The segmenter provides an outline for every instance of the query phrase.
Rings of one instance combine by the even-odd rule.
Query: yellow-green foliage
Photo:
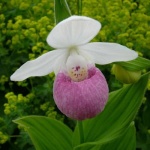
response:
[[[21,94],[16,95],[12,92],[10,92],[6,94],[5,97],[7,99],[8,103],[5,103],[4,106],[5,107],[4,112],[6,115],[11,115],[13,114],[15,116],[17,114],[21,116],[24,111],[30,102],[34,97],[34,95],[32,93],[27,95],[28,96],[24,96]],[[21,108],[23,107],[24,109]]]
[[[135,2],[137,1],[131,0],[111,0],[113,1],[105,0],[94,0],[90,1],[86,0],[83,0],[83,7],[82,13],[83,15],[92,17],[100,21],[102,25],[102,28],[98,35],[96,39],[96,41],[106,41],[115,42],[128,46],[128,47],[137,51],[140,51],[144,53],[144,55],[148,55],[150,58],[150,49],[149,45],[150,37],[150,25],[149,27],[150,18],[149,13],[150,15],[149,7],[150,9],[150,2],[148,1],[142,0]]]
[[[0,144],[4,144],[9,138],[9,136],[0,131]]]
[[[50,0],[11,0],[7,1],[3,0],[0,3],[0,75],[0,97],[0,107],[0,111],[4,125],[4,128],[0,127],[0,144],[3,144],[9,140],[12,146],[13,140],[11,142],[10,136],[17,133],[15,133],[17,127],[12,123],[12,120],[18,117],[29,115],[43,115],[64,121],[64,118],[57,109],[53,101],[52,88],[55,75],[52,73],[45,77],[32,78],[19,82],[11,82],[9,79],[10,75],[20,66],[27,61],[34,59],[43,54],[53,49],[46,42],[46,38],[47,36],[54,26],[54,3]],[[96,19],[101,22],[102,26],[101,30],[93,41],[115,42],[126,46],[139,52],[139,55],[150,58],[150,45],[149,47],[150,39],[150,0],[82,0],[82,15],[88,16]],[[113,75],[108,75],[110,90],[112,90],[121,85],[114,79]],[[68,0],[68,3],[71,9],[73,15],[78,13],[77,8],[77,0]],[[22,143],[16,147],[19,149],[23,149],[27,143],[24,139],[27,136],[23,135]],[[110,72],[110,68],[108,67],[103,69],[104,74]],[[148,90],[150,87],[148,83]],[[9,147],[8,149],[14,149]],[[71,126],[73,125],[67,123]]]

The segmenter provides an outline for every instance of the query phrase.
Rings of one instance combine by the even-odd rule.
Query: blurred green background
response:
[[[25,62],[36,58],[52,49],[46,42],[46,37],[54,26],[54,0],[1,0],[0,3],[0,149],[6,150],[35,150],[24,128],[17,125],[12,122],[16,118],[29,115],[41,115],[54,118],[63,122],[73,129],[74,129],[75,121],[67,118],[57,109],[53,100],[53,82],[55,77],[53,73],[43,77],[33,77],[21,82],[14,82],[10,81],[10,75]],[[102,25],[102,29],[93,41],[113,42],[122,44],[138,52],[140,56],[150,59],[150,0],[92,0],[82,0],[82,15],[91,17],[100,21]],[[149,81],[148,88],[141,107],[136,117],[135,122],[137,133],[137,150],[150,150],[150,79]],[[111,92],[120,88],[124,85],[116,80],[111,71],[112,64],[99,67],[106,77]],[[78,8],[78,0],[67,0],[73,15],[78,15]],[[142,70],[143,74],[149,70]]]

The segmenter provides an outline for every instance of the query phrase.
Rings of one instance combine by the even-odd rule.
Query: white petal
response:
[[[72,16],[64,20],[55,26],[48,36],[47,39],[48,44],[53,47],[56,48],[64,48],[76,45],[79,45],[84,44],[88,42],[96,36],[96,35],[99,31],[101,27],[101,25],[98,21],[91,18],[86,17],[82,16]]]
[[[62,54],[64,55],[59,56],[56,60],[54,64],[54,70],[55,74],[56,74],[61,71],[66,72],[67,71],[66,66],[66,62],[69,55],[68,51],[66,51]]]
[[[93,57],[93,61],[98,64],[108,64],[113,62],[128,61],[132,60],[138,57],[138,54],[134,51],[126,47],[119,44],[113,43],[97,42],[92,42],[94,43],[89,43],[83,46],[80,46],[79,49],[87,52]]]
[[[62,49],[60,50],[54,50],[44,54],[36,59],[31,61],[29,61],[24,64],[18,69],[16,71],[10,78],[12,81],[21,81],[29,77],[34,76],[43,76],[48,74],[53,71],[53,64],[55,63],[55,59],[64,53],[67,50],[62,50]]]

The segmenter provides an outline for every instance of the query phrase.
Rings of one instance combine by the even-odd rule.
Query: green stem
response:
[[[80,144],[84,143],[84,134],[82,121],[77,121],[79,131],[80,137]]]
[[[82,0],[77,0],[77,5],[78,15],[82,15]]]

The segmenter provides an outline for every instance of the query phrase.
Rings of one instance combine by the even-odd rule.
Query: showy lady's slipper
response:
[[[55,26],[48,36],[47,39],[48,44],[56,49],[45,54],[34,60],[27,62],[23,65],[11,76],[11,80],[16,81],[20,81],[32,76],[43,76],[48,74],[54,71],[56,76],[53,89],[54,99],[58,108],[67,116],[74,119],[81,120],[87,119],[95,116],[103,110],[107,101],[108,97],[108,86],[105,78],[99,69],[95,68],[95,63],[100,64],[106,64],[111,63],[117,61],[128,61],[137,58],[137,53],[131,50],[124,46],[118,44],[112,43],[99,42],[87,43],[94,38],[101,28],[101,24],[97,21],[93,19],[87,17],[79,16],[71,16],[61,22]]]

